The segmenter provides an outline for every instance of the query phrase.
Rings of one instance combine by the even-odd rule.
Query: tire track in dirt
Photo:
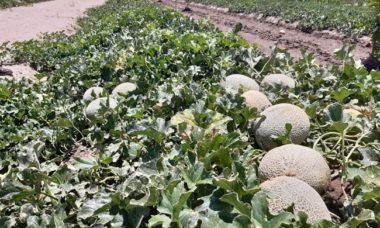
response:
[[[162,5],[181,11],[187,7],[191,9],[182,13],[195,19],[202,18],[210,18],[214,25],[222,31],[225,32],[231,31],[235,24],[240,23],[243,25],[243,29],[239,34],[249,42],[257,44],[259,50],[268,55],[272,53],[272,47],[276,45],[281,48],[286,48],[295,59],[301,58],[301,50],[303,49],[310,53],[313,53],[318,63],[329,64],[338,64],[341,62],[335,58],[334,51],[335,50],[342,47],[345,42],[341,39],[335,38],[312,33],[305,33],[296,29],[292,29],[287,26],[276,25],[276,24],[260,21],[248,15],[243,15],[234,13],[224,12],[215,9],[215,7],[196,4],[189,4],[172,0],[160,0]],[[354,59],[365,59],[371,51],[371,48],[358,43],[353,53]]]

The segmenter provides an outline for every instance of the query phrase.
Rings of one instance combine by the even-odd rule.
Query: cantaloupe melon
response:
[[[288,144],[273,149],[266,153],[261,162],[258,169],[259,177],[263,181],[280,176],[290,176],[302,180],[319,192],[324,192],[330,181],[330,170],[326,161],[322,155],[316,151],[310,148],[304,146],[292,144]]]
[[[117,107],[118,102],[113,98],[109,97],[110,98],[104,97],[102,98],[98,98],[94,100],[89,103],[85,110],[85,114],[88,119],[95,119],[98,115],[99,110],[104,106],[110,108],[108,109],[113,109]]]
[[[266,85],[269,86],[274,87],[279,86],[285,88],[294,88],[296,84],[295,80],[283,74],[270,74],[266,76],[265,76],[261,83],[262,86]]]
[[[292,128],[290,135],[290,139],[292,143],[297,144],[301,144],[305,140],[308,135],[310,128],[310,122],[307,114],[300,108],[294,105],[285,103],[275,105],[268,108],[261,113],[263,117],[254,123],[254,130],[255,138],[260,147],[265,150],[269,150],[278,146],[275,142],[272,137],[275,137],[284,135],[287,133],[286,128],[286,124],[291,124]]]
[[[351,108],[349,109],[344,109],[343,112],[343,116],[345,119],[352,118],[350,119],[355,119],[361,116],[363,116],[363,114],[359,111]]]
[[[302,211],[308,215],[308,222],[313,223],[323,219],[326,220],[331,221],[330,213],[324,202],[319,194],[311,187],[306,183],[296,178],[284,176],[280,176],[264,182],[260,186],[263,191],[269,195],[269,207],[271,212],[275,214],[293,205],[294,205],[295,211]]]
[[[222,86],[232,88],[236,90],[242,88],[246,90],[254,90],[258,91],[260,87],[259,86],[257,82],[253,79],[247,76],[239,74],[233,74],[226,77],[225,81],[221,82]]]
[[[133,83],[127,82],[125,82],[115,87],[112,92],[112,95],[117,96],[121,95],[125,95],[137,89],[137,85]]]
[[[243,96],[245,99],[246,105],[251,108],[256,108],[258,112],[261,112],[272,105],[266,95],[258,91],[252,90],[250,90],[242,94],[242,98]]]
[[[88,102],[89,102],[95,99],[100,97],[102,93],[103,94],[104,93],[104,89],[101,87],[92,87],[88,89],[87,89],[84,94],[83,97],[83,101]]]

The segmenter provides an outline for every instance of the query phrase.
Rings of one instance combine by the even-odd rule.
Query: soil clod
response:
[[[1,67],[0,68],[0,76],[13,76],[13,71],[12,70]]]
[[[181,11],[184,12],[192,12],[192,9],[190,7],[186,7]]]

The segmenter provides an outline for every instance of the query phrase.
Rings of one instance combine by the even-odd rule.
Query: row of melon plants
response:
[[[47,35],[42,39],[0,46],[0,56],[7,56],[9,62],[28,63],[39,72],[35,83],[24,81],[2,81],[0,87],[0,227],[85,227],[94,226],[117,227],[328,227],[374,227],[380,222],[379,147],[380,73],[376,71],[369,72],[353,59],[346,58],[343,66],[321,66],[316,64],[311,54],[304,53],[301,59],[295,62],[286,51],[274,48],[272,56],[265,56],[237,35],[231,33],[223,34],[205,20],[196,21],[148,1],[110,0],[103,6],[90,10],[89,16],[79,21],[80,27],[76,34],[69,36],[62,33]],[[343,49],[338,52],[339,56],[351,56]]]
[[[376,27],[376,12],[367,4],[371,1],[356,0],[352,1],[342,0],[307,0],[303,1],[285,0],[175,0],[191,3],[191,2],[228,8],[231,12],[248,14],[255,13],[261,18],[272,17],[277,17],[289,23],[295,23],[297,28],[305,32],[311,32],[321,30],[335,30],[340,32],[349,37],[356,37],[364,35],[371,35]]]

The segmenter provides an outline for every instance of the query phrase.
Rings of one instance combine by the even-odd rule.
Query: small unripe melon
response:
[[[103,92],[104,94],[104,89],[101,87],[92,87],[88,89],[84,92],[83,99],[85,102],[89,102],[95,99],[100,97]]]
[[[243,96],[245,99],[246,105],[251,108],[256,108],[258,112],[261,112],[272,105],[266,95],[258,91],[252,90],[250,90],[242,94],[242,98]]]
[[[258,120],[254,125],[255,138],[258,144],[261,148],[265,150],[269,150],[278,146],[273,140],[272,136],[273,137],[285,135],[287,133],[286,128],[286,124],[292,124],[292,129],[290,135],[291,142],[295,144],[301,144],[305,140],[308,135],[310,128],[310,122],[308,116],[305,111],[295,105],[289,104],[283,103],[285,104],[278,104],[270,107],[265,110],[260,114],[264,116]]]
[[[238,74],[233,74],[228,76],[227,76],[225,80],[222,84],[223,86],[232,88],[237,90],[241,88],[242,87],[247,90],[254,90],[259,91],[259,86],[257,82],[253,79],[244,75]]]
[[[266,76],[265,76],[261,84],[264,85],[268,85],[272,87],[274,87],[278,86],[288,88],[294,88],[296,84],[295,80],[283,74],[270,74]]]
[[[136,84],[128,82],[124,83],[123,83],[117,86],[113,89],[112,94],[115,95],[115,96],[128,94],[128,93],[133,91],[136,90],[137,86]]]
[[[317,192],[305,182],[300,180],[296,178],[284,176],[280,176],[266,181],[260,185],[261,189],[269,195],[269,207],[271,212],[276,214],[294,204],[295,211],[299,212],[302,211],[308,215],[308,222],[313,223],[323,219],[326,220],[331,221],[330,213],[323,200]]]
[[[343,116],[346,118],[350,118],[355,119],[361,116],[363,116],[363,115],[360,111],[353,109],[344,109],[343,112]]]
[[[324,192],[330,181],[330,170],[326,161],[322,155],[316,151],[310,148],[304,146],[292,144],[288,144],[270,150],[263,158],[259,166],[258,171],[260,179],[263,181],[280,176],[290,176],[302,180],[319,192]]]
[[[114,98],[110,98],[104,97],[102,98],[98,98],[89,103],[85,110],[85,114],[88,119],[92,119],[96,118],[100,109],[104,106],[108,107],[110,109],[115,109],[118,103],[117,102]]]

